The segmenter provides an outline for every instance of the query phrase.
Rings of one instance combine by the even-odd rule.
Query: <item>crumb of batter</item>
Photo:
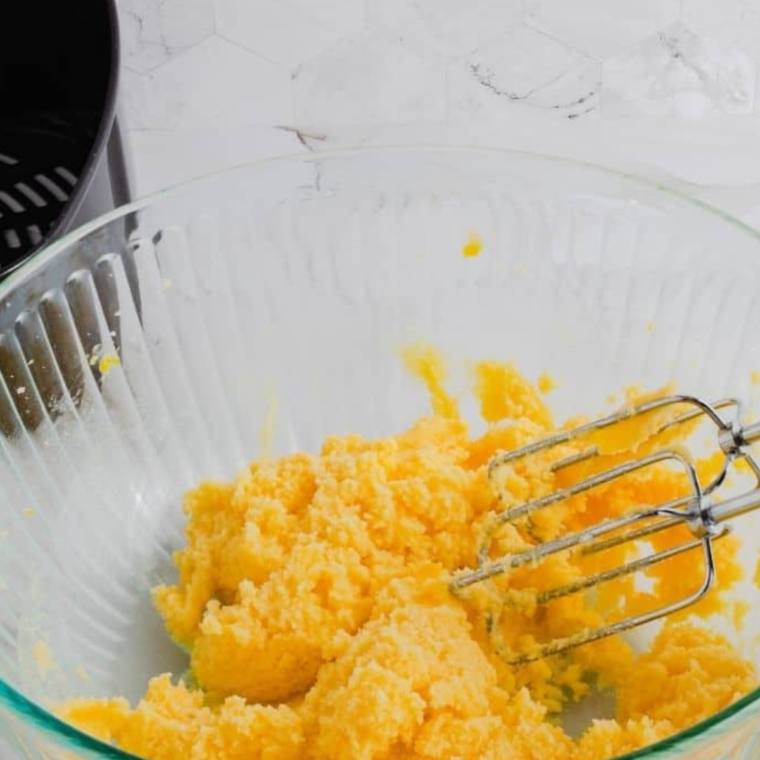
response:
[[[187,545],[175,555],[179,582],[155,590],[155,602],[172,637],[190,652],[192,685],[161,676],[152,680],[143,699],[133,708],[123,698],[71,701],[59,713],[80,728],[135,754],[156,760],[447,760],[604,760],[669,736],[722,709],[757,685],[755,669],[725,640],[697,620],[724,608],[722,594],[716,591],[680,619],[669,620],[648,650],[639,654],[617,636],[522,666],[509,665],[501,653],[529,650],[540,642],[666,602],[696,587],[702,574],[691,552],[649,569],[650,588],[642,591],[629,576],[600,587],[595,604],[581,593],[538,607],[535,589],[564,584],[605,568],[601,557],[557,556],[537,567],[525,567],[455,598],[448,588],[453,573],[475,565],[477,552],[494,515],[510,503],[553,491],[567,474],[553,473],[544,462],[528,462],[501,474],[499,501],[486,469],[495,453],[513,449],[557,429],[539,391],[512,364],[484,361],[475,368],[474,387],[488,430],[473,438],[446,386],[446,365],[436,351],[420,344],[404,352],[405,367],[427,385],[433,413],[398,435],[370,441],[359,436],[328,437],[317,456],[302,453],[254,462],[230,483],[204,483],[185,498]],[[684,491],[684,475],[656,466],[537,515],[527,527],[510,525],[492,536],[494,551],[518,550],[624,512],[637,503],[670,500]],[[657,434],[663,417],[654,415],[592,439],[600,448],[602,461],[577,465],[590,471],[618,462],[632,447],[642,453],[678,433]],[[575,741],[564,732],[557,719],[564,708],[598,687],[617,691],[617,718],[596,721]],[[722,591],[741,577],[734,537],[714,546]],[[654,548],[665,549],[689,534],[680,528],[650,537]],[[627,558],[628,547],[618,547],[604,561],[615,564]],[[715,471],[715,460],[696,463],[702,476]],[[625,396],[629,404],[645,396],[634,390]]]
[[[120,359],[115,353],[110,353],[104,355],[98,362],[98,368],[101,375],[105,376],[115,367],[120,365]]]
[[[468,238],[462,248],[462,255],[466,258],[470,258],[477,257],[481,252],[483,248],[483,242],[481,237],[477,234],[473,232]]]
[[[558,387],[556,382],[550,374],[546,373],[539,374],[537,381],[537,387],[540,392],[545,395],[556,389]]]

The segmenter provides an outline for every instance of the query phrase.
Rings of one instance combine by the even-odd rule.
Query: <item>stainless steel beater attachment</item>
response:
[[[541,644],[535,651],[507,656],[510,662],[518,664],[532,661],[641,626],[694,604],[707,594],[716,578],[713,542],[727,533],[726,522],[760,507],[760,467],[749,452],[749,446],[760,439],[760,424],[741,425],[742,405],[737,399],[725,399],[711,404],[689,395],[671,395],[646,402],[573,429],[561,432],[519,449],[493,457],[489,465],[489,478],[502,499],[498,478],[501,471],[528,457],[549,452],[566,444],[590,438],[588,447],[551,462],[550,471],[555,472],[596,458],[604,453],[593,442],[593,434],[648,414],[672,411],[674,416],[661,423],[652,435],[660,435],[670,428],[704,418],[714,425],[723,459],[719,473],[709,484],[702,486],[695,466],[687,456],[674,448],[656,451],[590,475],[567,487],[507,509],[496,516],[479,551],[477,569],[460,573],[451,580],[451,590],[456,593],[468,587],[519,568],[534,565],[550,556],[573,549],[587,555],[642,539],[681,524],[688,525],[693,538],[670,548],[647,555],[565,585],[537,592],[535,603],[543,604],[568,595],[591,589],[601,583],[638,572],[675,556],[701,547],[704,560],[704,575],[699,589],[684,598],[637,615]],[[690,492],[667,503],[639,507],[618,517],[605,520],[582,530],[533,546],[528,550],[491,559],[490,554],[494,535],[499,526],[518,521],[565,500],[630,474],[663,463],[671,463],[686,474]],[[753,487],[738,495],[719,502],[713,495],[725,479],[731,463],[738,459],[745,461],[754,477]],[[676,407],[686,407],[687,411],[675,414]]]

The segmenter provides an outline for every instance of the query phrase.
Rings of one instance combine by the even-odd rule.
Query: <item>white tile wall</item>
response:
[[[525,25],[519,25],[450,64],[448,94],[451,119],[466,123],[473,119],[510,118],[517,110],[534,114],[537,118],[552,117],[563,119],[582,118],[594,113],[599,105],[601,66],[600,62],[539,31]]]
[[[524,11],[523,0],[410,0],[367,0],[368,26],[373,34],[390,36],[402,43],[426,53],[446,57],[461,55],[490,42],[522,23]]]
[[[263,156],[348,145],[393,142],[477,142],[576,155],[590,160],[670,175],[700,185],[702,194],[732,199],[733,210],[754,205],[752,190],[760,180],[760,112],[756,71],[760,57],[760,2],[756,0],[118,0],[123,29],[123,93],[141,194],[203,172]]]
[[[427,57],[399,41],[366,31],[361,34],[341,41],[333,47],[293,70],[295,113],[295,125],[306,128],[319,128],[344,125],[403,123],[423,121],[444,121],[446,113],[445,62],[437,57]]]
[[[760,5],[754,0],[683,0],[682,18],[686,25],[696,33],[702,35],[715,35],[730,45],[741,47],[748,53],[757,53],[760,49]]]
[[[160,66],[182,51],[195,45],[214,34],[215,28],[215,15],[214,0],[164,0],[160,3],[153,0],[132,0],[119,4],[124,67],[138,73],[146,73]]]
[[[216,0],[216,30],[220,36],[237,43],[279,65],[285,70],[292,70],[343,40],[361,32],[365,22],[365,10],[363,4],[349,0],[327,0],[316,2],[305,0],[256,0],[252,2],[241,2],[237,0]]]
[[[200,127],[291,123],[293,119],[293,102],[291,90],[291,78],[286,70],[266,59],[218,36],[214,35],[172,57],[167,62],[147,73],[130,80],[134,89],[126,91],[128,105],[135,107],[132,115],[134,126],[146,129],[184,129]]]
[[[716,38],[698,36],[681,22],[676,22],[627,53],[609,58],[603,65],[602,88],[602,112],[606,115],[636,116],[641,114],[661,116],[701,116],[712,113],[747,115],[753,112],[755,93],[755,61],[739,47]]]
[[[679,18],[681,9],[681,0],[583,0],[579,2],[564,0],[527,0],[526,23],[600,60],[631,50],[644,41]]]

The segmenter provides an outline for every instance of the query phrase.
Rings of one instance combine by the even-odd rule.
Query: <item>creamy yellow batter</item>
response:
[[[497,452],[521,446],[555,428],[540,391],[511,365],[485,361],[476,366],[474,386],[488,431],[473,438],[447,390],[444,361],[432,350],[418,346],[405,353],[405,365],[428,385],[433,413],[399,435],[372,441],[356,436],[326,439],[319,455],[297,454],[257,461],[230,483],[205,483],[187,496],[187,546],[177,554],[178,585],[156,589],[155,601],[173,638],[191,653],[191,686],[162,675],[152,681],[142,701],[133,708],[123,699],[69,702],[60,712],[74,724],[133,753],[158,760],[550,760],[602,760],[662,739],[718,711],[757,685],[756,671],[726,640],[700,626],[698,617],[670,619],[647,651],[637,654],[624,640],[613,638],[523,666],[508,665],[505,653],[530,650],[536,643],[673,599],[698,584],[699,563],[691,553],[650,570],[651,588],[642,590],[629,577],[600,590],[594,602],[580,594],[538,608],[532,600],[536,588],[565,583],[626,558],[623,547],[602,557],[557,557],[538,568],[528,567],[457,597],[448,590],[452,574],[472,565],[491,517],[506,506],[554,489],[569,473],[553,475],[536,461],[501,474],[502,504],[487,476],[487,463]],[[638,503],[666,500],[683,491],[684,477],[665,467],[650,469],[536,516],[529,526],[508,527],[494,536],[494,551],[516,550],[625,511]],[[557,720],[562,710],[594,689],[611,687],[617,695],[617,719],[594,722],[578,740],[570,739]],[[653,418],[596,441],[604,455],[593,467],[608,466],[632,446],[646,451],[661,420]],[[727,589],[740,575],[732,538],[716,545],[720,586]],[[690,612],[705,616],[725,604],[717,591]],[[660,549],[687,535],[676,529],[653,539]],[[705,460],[698,467],[707,476],[716,464]],[[554,385],[543,376],[537,386],[548,392]]]

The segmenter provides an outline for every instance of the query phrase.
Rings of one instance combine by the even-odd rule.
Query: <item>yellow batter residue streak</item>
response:
[[[260,432],[260,441],[262,456],[270,458],[273,454],[273,450],[275,435],[277,414],[279,403],[276,395],[272,394],[269,398],[267,410],[264,419]]]
[[[418,344],[404,353],[405,366],[426,385],[434,411],[401,433],[372,441],[357,435],[326,438],[318,455],[301,453],[256,461],[231,482],[205,482],[186,496],[186,546],[175,555],[179,581],[155,590],[155,602],[172,637],[191,653],[191,681],[174,683],[167,674],[152,680],[138,705],[121,698],[68,702],[59,713],[77,726],[132,753],[156,760],[525,760],[604,760],[668,737],[725,707],[757,685],[756,671],[725,638],[711,632],[700,619],[726,608],[722,593],[740,576],[736,538],[728,537],[714,545],[720,586],[686,616],[668,621],[648,650],[637,654],[622,638],[611,638],[524,666],[509,665],[502,654],[528,650],[545,640],[663,604],[696,588],[702,577],[696,554],[688,552],[648,569],[649,590],[641,590],[630,576],[601,586],[595,600],[578,593],[537,608],[534,590],[569,583],[584,574],[604,570],[600,555],[564,555],[454,596],[448,582],[460,569],[474,566],[485,529],[504,506],[553,491],[567,475],[534,461],[504,473],[499,500],[486,470],[494,454],[523,445],[557,428],[537,388],[512,365],[489,360],[476,365],[472,382],[488,430],[473,437],[447,388],[446,363],[432,348]],[[537,515],[525,526],[508,526],[493,537],[497,551],[518,550],[621,514],[638,504],[665,502],[684,492],[685,476],[659,464]],[[575,464],[579,468],[609,467],[633,445],[642,454],[656,445],[662,420],[654,417],[597,440],[602,461]],[[561,728],[560,713],[597,687],[614,689],[617,699],[615,718],[595,721],[575,740]],[[667,549],[691,535],[681,527],[648,537],[655,550]],[[606,551],[613,565],[629,559],[629,546]],[[696,463],[705,478],[717,467],[712,459]],[[627,403],[646,396],[629,390]]]
[[[99,360],[98,367],[100,373],[105,376],[115,367],[120,365],[120,359],[116,354],[110,353],[105,355]]]
[[[449,418],[457,418],[459,414],[457,402],[449,396],[444,384],[447,377],[445,364],[440,354],[432,348],[424,344],[415,344],[402,352],[402,360],[407,371],[414,376],[422,380],[428,389],[434,414],[440,417]]]
[[[755,370],[750,373],[750,378],[751,384],[756,386],[760,384],[760,372]]]
[[[482,252],[483,246],[483,242],[480,236],[472,233],[465,243],[462,248],[462,255],[466,258],[470,258],[477,257]]]
[[[33,645],[31,650],[40,676],[44,678],[48,673],[53,665],[53,658],[49,647],[45,641],[40,640]]]

